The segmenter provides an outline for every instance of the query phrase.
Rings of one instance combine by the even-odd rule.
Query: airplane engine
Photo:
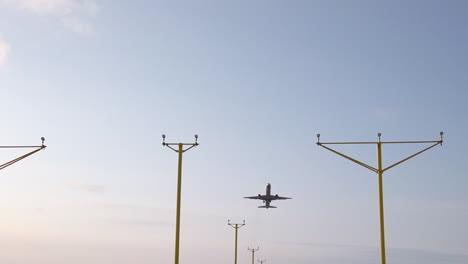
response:
[[[278,194],[274,195],[277,197],[278,197]]]

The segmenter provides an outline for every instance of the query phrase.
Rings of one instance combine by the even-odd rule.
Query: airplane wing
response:
[[[293,199],[288,197],[283,197],[275,195],[274,197],[273,195],[271,200],[280,200]]]
[[[257,195],[257,196],[243,197],[249,199],[254,199],[265,200],[266,198],[266,196],[262,195]]]

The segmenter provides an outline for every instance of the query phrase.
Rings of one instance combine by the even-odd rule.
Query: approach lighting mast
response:
[[[195,135],[195,143],[166,143],[165,140],[166,136],[163,134],[162,136],[163,140],[162,145],[168,147],[174,151],[178,153],[178,174],[177,197],[177,202],[176,223],[176,227],[175,250],[175,264],[179,264],[179,248],[180,226],[180,220],[181,198],[181,191],[182,169],[182,154],[190,149],[199,145],[197,141],[198,139],[198,135]],[[173,146],[177,146],[177,148],[171,147]],[[184,146],[188,146],[185,150]]]
[[[416,156],[440,144],[442,147],[443,139],[443,132],[440,132],[440,140],[436,141],[405,141],[385,142],[381,142],[381,133],[378,133],[378,141],[376,142],[320,142],[320,134],[317,134],[317,145],[322,147],[330,151],[356,163],[378,174],[379,202],[380,230],[381,258],[381,264],[385,264],[386,262],[385,246],[384,223],[383,193],[383,181],[382,176],[384,172]],[[414,144],[419,143],[431,144],[430,146],[412,155],[385,168],[382,167],[382,144]],[[341,153],[324,145],[338,145],[340,144],[346,144],[350,145],[355,144],[375,144],[377,148],[377,169],[371,166],[348,156]]]
[[[230,220],[228,220],[228,225],[234,228],[235,228],[235,253],[234,264],[237,264],[237,251],[238,233],[238,229],[245,225],[245,221],[244,219],[242,224],[235,223],[237,224],[230,223]]]
[[[250,247],[248,247],[248,250],[251,251],[252,255],[252,264],[254,264],[254,258],[255,252],[259,250],[259,247],[255,248],[257,249],[254,248],[250,249]]]
[[[42,144],[38,146],[0,146],[0,148],[6,148],[10,149],[17,148],[32,148],[36,149],[26,154],[12,160],[0,165],[0,170],[1,170],[15,163],[32,155],[41,150],[46,148],[46,146],[44,144],[45,138],[43,137],[41,137]]]

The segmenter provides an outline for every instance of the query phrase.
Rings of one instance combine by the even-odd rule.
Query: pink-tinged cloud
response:
[[[9,43],[8,43],[0,36],[0,68],[7,64],[8,55],[10,51],[10,47]]]
[[[92,0],[0,0],[0,4],[9,6],[39,15],[44,15],[53,16],[59,18],[64,26],[79,34],[87,35],[94,32],[90,23],[86,22],[89,18],[97,15],[98,7],[96,1]]]

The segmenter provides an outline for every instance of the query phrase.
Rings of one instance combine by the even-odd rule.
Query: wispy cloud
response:
[[[106,185],[84,183],[86,184],[80,184],[73,186],[76,188],[82,191],[83,191],[96,194],[103,194],[105,191],[105,186]]]
[[[392,249],[389,249],[389,255],[388,259],[395,263],[400,263],[404,262],[409,264],[430,263],[428,264],[436,263],[457,264],[468,263],[468,255],[464,255],[451,253],[447,253],[429,250],[414,249],[406,248],[396,248]]]
[[[169,226],[173,225],[173,223],[167,220],[168,221],[158,221],[149,219],[145,219],[133,218],[132,219],[128,219],[108,220],[112,223],[120,225],[132,226],[151,227],[165,226]]]
[[[8,56],[10,49],[10,45],[3,39],[1,35],[0,36],[0,69],[4,66],[5,66],[7,62]]]
[[[397,119],[400,115],[400,110],[396,109],[384,108],[380,108],[375,111],[375,116],[379,118],[387,121],[391,121]]]
[[[166,209],[154,207],[150,207],[135,205],[119,203],[98,203],[101,211],[112,212],[114,213],[111,219],[110,217],[105,221],[112,224],[121,225],[136,227],[165,227],[173,225],[172,216],[172,211]]]
[[[370,246],[358,245],[344,244],[324,243],[313,242],[289,241],[281,241],[277,243],[279,244],[283,244],[301,246],[306,246],[322,248],[358,248],[365,249],[374,248]]]
[[[366,264],[374,263],[380,256],[379,248],[376,246],[352,245],[346,244],[333,244],[310,242],[302,242],[282,241],[277,243],[281,245],[297,246],[305,248],[310,252],[314,250],[314,252],[326,250],[328,254],[324,254],[320,256],[308,256],[311,258],[320,258],[320,262],[328,264],[344,263],[346,259],[346,263],[357,263]],[[468,263],[468,255],[454,253],[442,252],[434,250],[409,248],[395,248],[387,247],[387,259],[393,263],[399,263],[418,264],[420,263],[435,264],[443,263],[448,264],[461,264]]]
[[[99,9],[95,0],[0,0],[0,4],[11,6],[15,8],[33,13],[37,15],[46,15],[58,18],[64,26],[79,34],[88,35],[93,33],[93,26],[87,21],[91,18],[97,15]]]

